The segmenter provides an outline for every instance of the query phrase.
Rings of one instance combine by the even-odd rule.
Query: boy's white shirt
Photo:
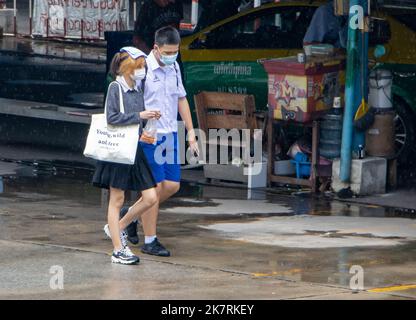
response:
[[[149,55],[146,60],[148,67],[148,72],[146,78],[144,94],[145,104],[146,110],[160,110],[162,117],[157,121],[158,125],[158,133],[164,134],[178,131],[178,125],[177,121],[178,113],[178,106],[180,98],[186,97],[186,92],[183,85],[180,68],[177,62],[175,62],[175,66],[167,66],[161,67],[158,62],[152,51]]]

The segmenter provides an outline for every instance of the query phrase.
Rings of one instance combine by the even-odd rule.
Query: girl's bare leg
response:
[[[120,211],[124,203],[125,194],[123,190],[114,188],[110,188],[110,197],[108,211],[108,223],[113,244],[115,250],[119,250],[122,249],[122,245],[120,237],[119,216]]]

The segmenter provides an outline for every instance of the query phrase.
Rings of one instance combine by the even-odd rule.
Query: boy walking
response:
[[[160,110],[161,116],[157,123],[158,140],[156,145],[140,142],[157,184],[158,203],[142,215],[142,223],[145,236],[145,243],[140,250],[144,253],[159,256],[170,256],[170,252],[159,242],[156,234],[159,205],[177,192],[180,186],[180,164],[178,158],[178,144],[186,141],[178,141],[178,112],[188,132],[188,139],[191,150],[195,155],[199,153],[198,146],[195,138],[190,110],[182,80],[180,67],[176,60],[179,53],[180,39],[179,33],[174,27],[168,26],[157,30],[155,34],[155,42],[152,50],[146,60],[148,69],[146,78],[144,94],[145,106],[146,110]],[[131,232],[132,228],[130,225],[129,237],[134,236]],[[163,159],[159,151],[163,148]],[[163,163],[162,159],[168,160]]]

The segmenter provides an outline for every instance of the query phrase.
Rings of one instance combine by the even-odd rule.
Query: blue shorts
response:
[[[159,183],[165,180],[180,182],[181,177],[180,166],[180,159],[178,159],[178,142],[177,133],[161,134],[158,135],[158,140],[156,145],[139,142],[144,152],[156,183]]]

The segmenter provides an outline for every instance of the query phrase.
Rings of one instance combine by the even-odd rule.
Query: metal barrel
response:
[[[332,159],[340,157],[342,136],[342,114],[328,114],[324,116],[320,126],[320,138],[319,149],[320,155],[326,158]]]

